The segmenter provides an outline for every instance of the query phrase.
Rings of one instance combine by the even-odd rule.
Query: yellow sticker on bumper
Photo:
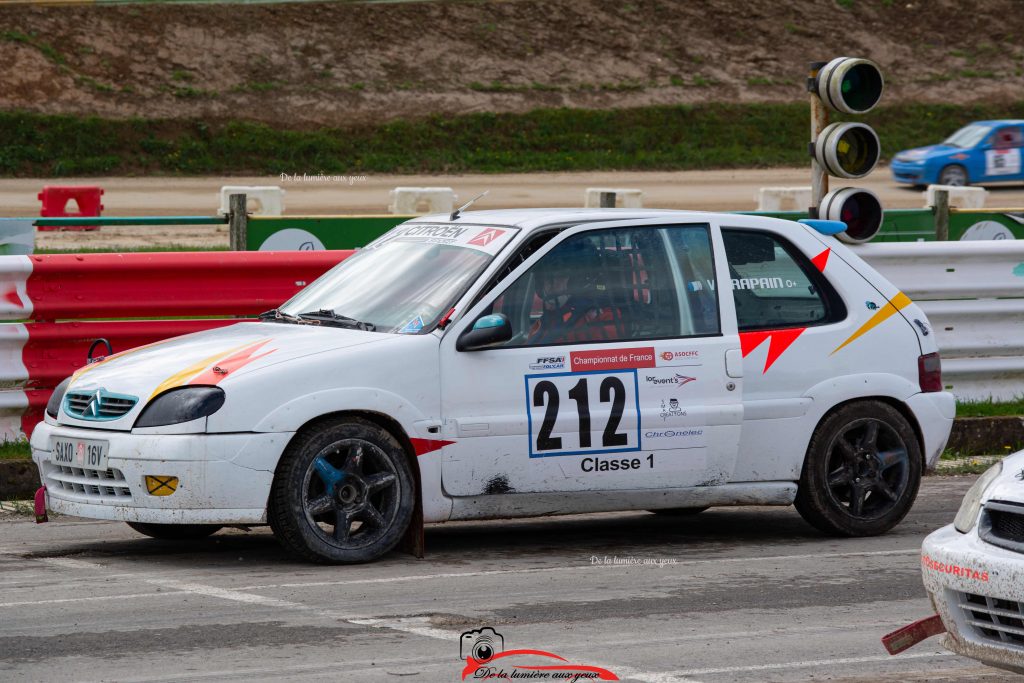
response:
[[[174,493],[178,487],[179,479],[176,477],[165,475],[145,475],[145,481],[149,494],[156,496],[168,496]]]

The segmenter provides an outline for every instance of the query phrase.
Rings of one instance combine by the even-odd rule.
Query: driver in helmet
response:
[[[536,295],[543,303],[543,315],[532,324],[528,339],[530,344],[556,344],[560,343],[611,340],[624,336],[620,311],[611,305],[608,288],[605,283],[605,273],[598,250],[583,238],[560,245],[541,262],[535,281]]]

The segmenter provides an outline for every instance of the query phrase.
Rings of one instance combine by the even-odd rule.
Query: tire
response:
[[[806,521],[827,534],[841,536],[869,536],[883,534],[900,522],[909,511],[917,495],[922,474],[923,458],[915,431],[901,413],[888,404],[877,401],[860,401],[842,406],[819,424],[811,439],[806,456],[795,502],[796,509]]]
[[[126,522],[132,529],[144,535],[161,540],[196,540],[208,537],[221,529],[222,525],[182,524],[165,524]]]
[[[708,509],[708,507],[685,507],[683,508],[675,508],[657,509],[647,510],[650,512],[658,515],[682,517],[687,516],[694,516]]]
[[[942,168],[938,177],[938,184],[942,185],[961,186],[966,186],[970,184],[968,174],[965,168],[958,164],[951,164]]]
[[[390,551],[401,539],[411,521],[415,500],[415,488],[406,453],[395,437],[377,424],[358,418],[323,420],[298,435],[287,448],[277,469],[268,506],[268,518],[275,536],[291,554],[308,561],[327,564],[346,564],[372,561]]]

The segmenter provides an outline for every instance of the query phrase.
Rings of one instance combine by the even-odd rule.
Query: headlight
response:
[[[959,532],[967,534],[974,526],[980,513],[983,495],[988,487],[1002,472],[1002,460],[983,473],[966,494],[954,521],[954,526]]]
[[[225,401],[225,392],[218,387],[210,386],[192,386],[168,390],[149,402],[135,423],[134,427],[157,427],[187,422],[211,415],[221,408]]]
[[[71,381],[72,377],[68,377],[56,386],[47,403],[45,410],[47,415],[53,418],[57,418],[59,413],[60,407],[69,385]]]

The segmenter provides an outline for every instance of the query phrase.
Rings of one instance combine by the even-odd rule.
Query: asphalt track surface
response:
[[[882,634],[931,613],[920,579],[919,548],[926,533],[951,521],[972,477],[929,477],[909,518],[887,536],[865,539],[828,539],[808,527],[792,508],[719,508],[685,519],[639,512],[599,514],[529,520],[458,523],[428,526],[426,559],[394,553],[373,565],[325,567],[297,563],[286,556],[266,529],[223,531],[203,542],[171,543],[140,537],[123,524],[62,518],[38,527],[27,516],[0,521],[0,680],[7,681],[452,681],[461,680],[460,633],[490,625],[503,636],[505,649],[544,649],[577,664],[605,667],[623,679],[655,683],[745,681],[1013,681],[1007,674],[945,652],[935,638],[890,658],[879,643]]]

